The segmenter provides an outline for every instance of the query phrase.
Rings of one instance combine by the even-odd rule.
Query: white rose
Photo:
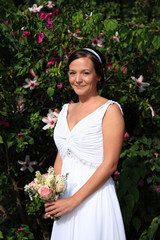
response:
[[[49,175],[49,173],[46,177],[45,181],[46,185],[50,186],[48,185],[50,185],[50,181],[53,179],[53,175]]]
[[[64,192],[65,188],[66,188],[66,186],[64,182],[59,182],[58,184],[57,182],[56,188],[56,192],[61,193],[59,192]]]
[[[56,180],[57,182],[62,181],[62,177],[59,173],[59,175],[56,175]]]

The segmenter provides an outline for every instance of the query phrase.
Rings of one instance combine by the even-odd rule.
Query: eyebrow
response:
[[[74,69],[69,69],[69,71],[77,71]],[[88,70],[89,71],[91,70],[89,69],[82,69],[82,71]]]

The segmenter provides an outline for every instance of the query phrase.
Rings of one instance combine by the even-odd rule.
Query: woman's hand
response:
[[[76,206],[74,203],[72,198],[70,196],[69,198],[63,199],[59,199],[55,201],[50,201],[45,203],[45,211],[47,215],[51,216],[52,220],[55,217],[59,217],[67,213],[72,211]]]

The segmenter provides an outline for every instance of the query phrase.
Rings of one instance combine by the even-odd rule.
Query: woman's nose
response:
[[[82,82],[82,78],[80,74],[77,74],[76,77],[76,81],[77,83],[81,83]]]

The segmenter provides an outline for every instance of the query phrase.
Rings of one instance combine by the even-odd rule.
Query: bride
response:
[[[71,104],[64,104],[60,113],[57,124],[54,131],[54,139],[58,149],[58,153],[55,161],[54,168],[56,174],[62,174],[69,173],[66,191],[57,201],[53,201],[45,203],[45,210],[48,215],[62,218],[54,222],[52,233],[51,240],[125,240],[125,234],[123,222],[113,180],[111,176],[117,168],[118,161],[122,146],[124,131],[124,121],[121,107],[117,102],[101,97],[98,93],[98,89],[103,86],[104,76],[105,58],[100,52],[89,48],[83,48],[72,53],[68,62],[69,74],[69,81],[74,91],[79,96],[79,102]]]

